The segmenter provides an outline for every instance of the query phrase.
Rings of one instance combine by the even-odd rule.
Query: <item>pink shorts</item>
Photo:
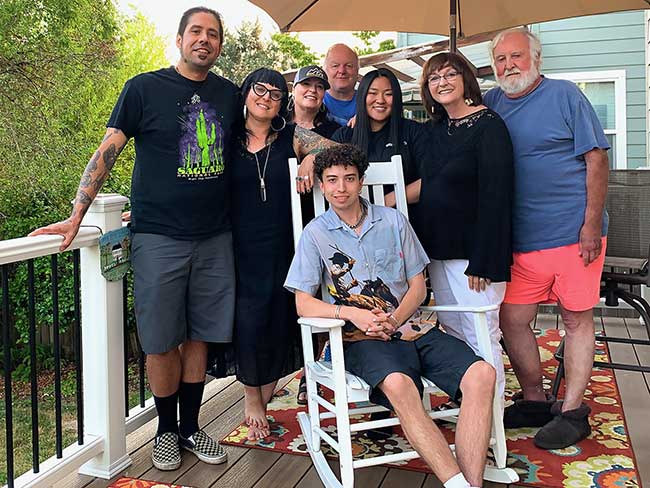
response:
[[[605,257],[607,238],[603,236],[601,253],[597,259],[585,267],[579,252],[579,244],[575,244],[536,251],[513,254],[513,264],[511,268],[511,281],[507,285],[504,303],[519,304],[552,303],[559,302],[566,310],[578,312],[591,309],[599,302],[601,277]]]

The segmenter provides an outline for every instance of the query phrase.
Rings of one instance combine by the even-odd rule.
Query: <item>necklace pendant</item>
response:
[[[262,201],[262,202],[266,202],[267,198],[266,191],[266,187],[265,183],[264,178],[260,178],[260,197]]]

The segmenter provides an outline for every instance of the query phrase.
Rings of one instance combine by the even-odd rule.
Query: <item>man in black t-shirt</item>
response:
[[[61,251],[68,247],[77,233],[82,219],[129,139],[134,138],[136,153],[131,192],[133,241],[132,246],[136,314],[141,345],[147,356],[147,372],[159,416],[159,424],[152,454],[153,465],[162,470],[176,469],[181,465],[180,447],[187,449],[207,463],[218,464],[227,460],[224,449],[197,426],[206,370],[207,342],[231,342],[234,308],[234,270],[229,219],[227,184],[224,174],[228,169],[228,144],[238,113],[238,91],[233,83],[209,71],[222,50],[223,27],[220,15],[212,9],[197,7],[184,12],[180,22],[176,42],[181,54],[177,66],[139,75],[127,81],[110,117],[105,137],[84,171],[70,217],[66,220],[34,231],[31,235],[60,233],[64,238]],[[177,420],[177,404],[180,412],[180,425]]]

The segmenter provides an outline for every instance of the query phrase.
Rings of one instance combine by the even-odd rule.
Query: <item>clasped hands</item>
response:
[[[378,308],[370,310],[355,308],[350,319],[354,325],[366,335],[370,337],[387,341],[391,339],[391,335],[397,330],[398,326],[397,320],[391,313],[387,313]]]

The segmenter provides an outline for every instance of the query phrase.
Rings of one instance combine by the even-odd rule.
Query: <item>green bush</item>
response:
[[[142,15],[127,19],[119,16],[112,0],[4,0],[0,5],[0,178],[0,240],[21,237],[38,227],[67,218],[83,170],[103,136],[106,122],[125,81],[139,72],[160,68],[168,64],[164,55],[165,44]],[[9,265],[10,279],[9,287],[12,335],[18,348],[15,363],[20,369],[24,356],[20,350],[28,341],[27,266],[23,262]],[[34,260],[37,327],[52,325],[52,309],[50,257]],[[58,259],[60,331],[64,333],[73,321],[73,286],[71,253],[63,253]],[[128,195],[134,156],[132,145],[127,145],[102,191]]]

